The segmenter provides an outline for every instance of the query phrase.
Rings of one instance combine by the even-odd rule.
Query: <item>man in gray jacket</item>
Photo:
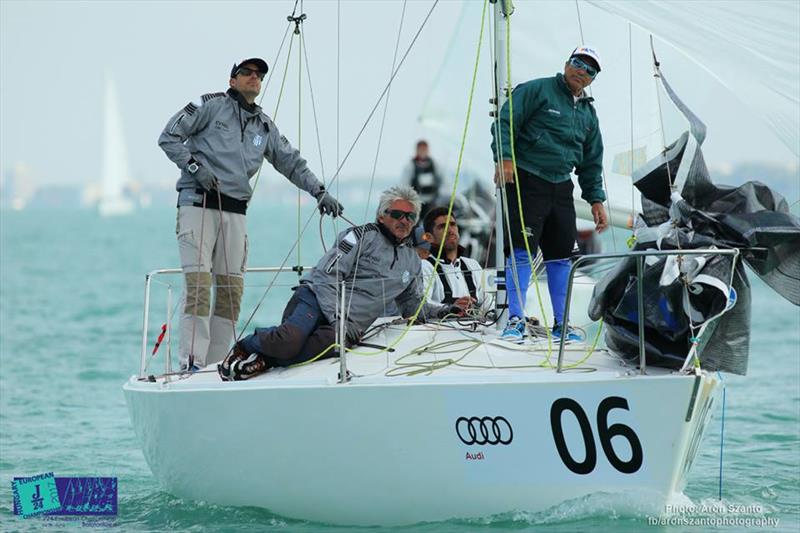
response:
[[[388,303],[395,302],[404,317],[412,316],[422,301],[423,293],[420,277],[421,263],[409,237],[420,212],[421,202],[416,192],[408,186],[398,186],[383,192],[377,210],[377,221],[344,231],[337,238],[337,245],[325,254],[311,273],[305,276],[284,310],[282,322],[279,326],[257,328],[253,334],[242,339],[235,345],[233,352],[217,367],[223,380],[246,380],[275,366],[287,366],[318,357],[334,356],[335,333],[340,316],[338,306],[342,280],[346,285],[346,338],[343,342],[348,346],[356,343],[378,317],[383,316]],[[470,304],[470,298],[465,296],[450,304],[422,303],[419,319],[441,318],[449,314],[461,315]]]
[[[272,121],[255,102],[268,67],[264,59],[250,58],[232,66],[228,92],[206,94],[189,103],[169,120],[158,141],[167,156],[181,171],[176,187],[178,194],[178,221],[176,231],[185,283],[180,332],[180,356],[182,369],[192,370],[222,360],[234,339],[235,323],[239,315],[248,247],[245,216],[252,193],[249,180],[257,173],[264,159],[294,184],[316,198],[321,213],[338,216],[344,209],[324,188],[299,153],[279,131]],[[211,296],[212,274],[214,283],[214,308],[211,316]]]

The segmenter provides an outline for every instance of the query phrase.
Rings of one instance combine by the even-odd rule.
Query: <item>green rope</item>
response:
[[[516,159],[515,151],[513,115],[513,93],[511,89],[511,23],[510,16],[506,16],[506,42],[507,74],[506,87],[508,91],[510,142],[516,197],[520,218],[521,230],[531,270],[534,285],[536,288],[537,299],[542,317],[542,321],[545,326],[548,342],[548,361],[552,351],[553,346],[551,333],[548,323],[547,315],[544,307],[532,253],[530,247],[527,234],[525,230],[525,225]],[[513,263],[513,252],[511,255]]]
[[[484,0],[484,7],[482,12],[481,23],[475,62],[469,95],[467,112],[463,129],[461,143],[453,186],[448,207],[447,221],[445,226],[444,233],[447,233],[460,175],[468,128],[470,120],[474,93],[476,84],[478,67],[481,53],[486,14],[488,6],[488,0]],[[433,275],[427,282],[423,295],[417,308],[412,316],[409,320],[405,329],[392,344],[380,351],[375,353],[361,353],[353,351],[349,352],[361,355],[377,355],[386,351],[400,343],[410,330],[416,321],[431,291],[435,278]],[[436,257],[436,263],[439,263],[444,247],[444,239],[439,247]]]

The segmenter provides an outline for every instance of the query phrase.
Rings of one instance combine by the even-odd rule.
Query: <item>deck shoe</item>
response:
[[[268,368],[266,361],[257,354],[254,353],[249,355],[246,359],[234,361],[231,367],[230,373],[231,377],[229,379],[236,381],[246,380],[256,376],[266,371]]]
[[[217,365],[218,372],[222,380],[227,381],[232,380],[231,369],[233,364],[237,361],[245,360],[250,354],[245,350],[240,342],[236,342],[232,350],[222,362]]]
[[[200,367],[194,364],[190,365],[189,367],[187,363],[183,363],[180,368],[180,371],[183,372],[194,373],[200,370]]]
[[[566,338],[566,342],[583,342],[585,339],[584,335],[579,331],[571,326],[567,326]],[[552,335],[555,342],[560,342],[561,337],[562,333],[561,325],[555,324],[552,331]]]
[[[509,342],[520,344],[523,342],[526,328],[526,324],[525,321],[513,315],[509,320],[500,336],[500,339]]]

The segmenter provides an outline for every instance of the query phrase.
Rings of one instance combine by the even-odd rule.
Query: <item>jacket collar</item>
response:
[[[563,73],[557,73],[556,78],[557,84],[561,90],[571,98],[575,97],[574,96],[567,85],[563,75]],[[584,89],[578,99],[579,102],[593,102],[594,98],[590,96],[589,97]]]
[[[237,101],[242,108],[247,111],[255,114],[260,113],[261,109],[258,105],[254,103],[250,104],[246,100],[241,94],[240,92],[232,88],[228,88],[227,94]]]
[[[400,240],[393,234],[381,223],[377,221],[377,225],[380,231],[389,241],[394,247],[398,247],[403,245],[409,242],[411,235],[410,235],[404,239]]]

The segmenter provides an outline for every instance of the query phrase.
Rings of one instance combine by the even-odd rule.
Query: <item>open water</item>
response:
[[[138,370],[144,272],[178,264],[174,237],[175,209],[158,208],[115,219],[102,219],[87,210],[0,212],[0,529],[4,531],[67,530],[90,527],[106,530],[277,531],[283,532],[348,531],[353,529],[287,519],[258,508],[229,508],[180,499],[161,490],[148,469],[130,423],[121,388],[126,379]],[[404,532],[482,531],[578,531],[609,532],[632,531],[800,531],[800,311],[752,276],[752,351],[748,377],[725,376],[726,392],[722,501],[718,500],[720,481],[720,405],[689,478],[684,509],[664,515],[671,525],[652,525],[648,515],[622,509],[619,500],[602,494],[566,503],[538,514],[520,513],[403,527]],[[120,510],[115,518],[101,522],[27,519],[12,515],[12,477],[54,472],[56,476],[117,476]],[[250,213],[251,265],[280,265],[296,235],[296,214],[288,209],[260,204]],[[263,325],[275,319],[287,297],[279,290],[263,304],[254,324]],[[313,264],[321,249],[316,221],[308,229],[309,245],[301,251],[301,264]],[[256,287],[251,290],[246,309],[251,309],[264,291]],[[254,279],[247,285],[265,284]]]

